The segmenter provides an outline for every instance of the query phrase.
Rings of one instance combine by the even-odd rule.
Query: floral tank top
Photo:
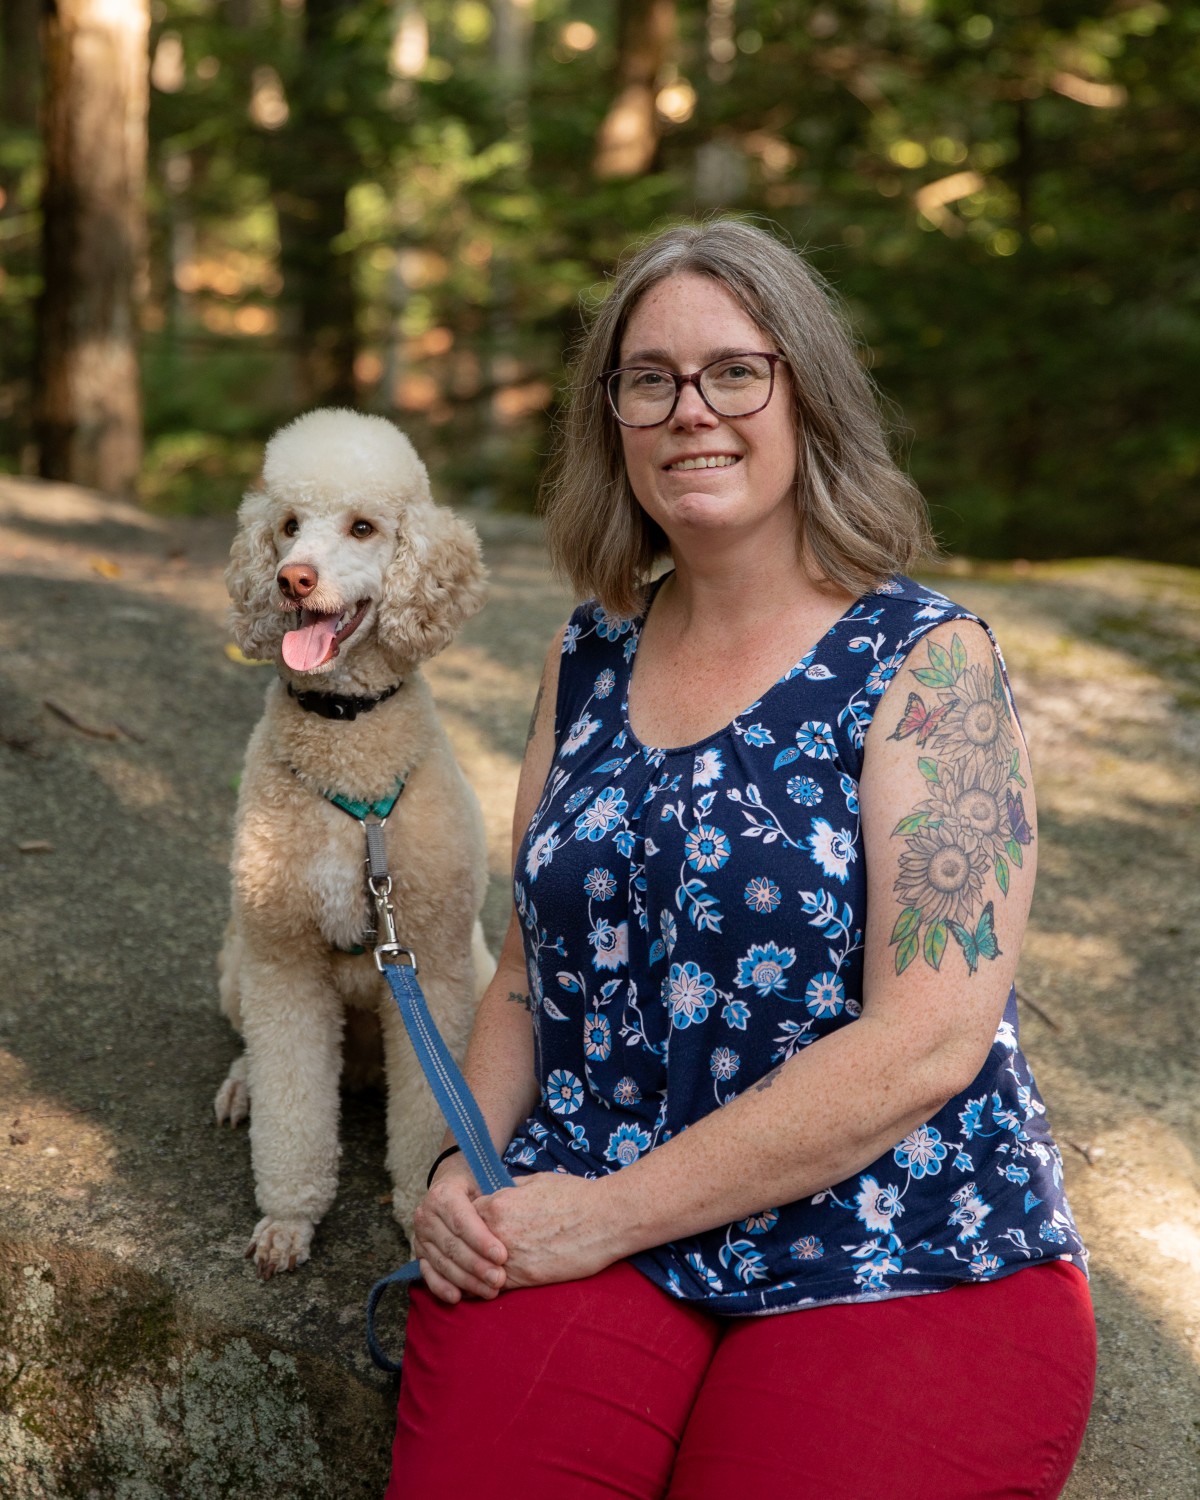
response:
[[[690,747],[665,750],[640,744],[628,722],[627,694],[642,618],[618,618],[593,602],[576,609],[565,631],[555,719],[556,751],[539,805],[519,849],[513,887],[527,961],[540,1103],[506,1150],[505,1159],[516,1172],[559,1170],[587,1177],[620,1170],[730,1099],[801,1049],[856,1019],[861,1010],[866,883],[857,796],[865,736],[882,694],[922,635],[943,621],[977,617],[910,579],[896,578],[854,604],[795,667],[721,731]],[[978,1077],[968,1089],[854,1177],[798,1202],[765,1206],[751,1217],[639,1254],[632,1263],[667,1292],[722,1314],[764,1314],[816,1304],[931,1292],[965,1281],[998,1278],[1041,1260],[1067,1258],[1086,1270],[1086,1256],[1063,1191],[1062,1160],[1019,1042],[1015,991]]]

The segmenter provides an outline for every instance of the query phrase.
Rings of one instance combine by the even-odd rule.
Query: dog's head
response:
[[[306,414],[278,432],[266,446],[261,489],[245,496],[225,578],[232,602],[231,621],[238,644],[247,655],[280,659],[288,671],[315,680],[348,674],[361,678],[374,651],[392,672],[440,652],[484,600],[484,574],[475,530],[432,500],[426,470],[406,436],[385,419],[333,408]]]

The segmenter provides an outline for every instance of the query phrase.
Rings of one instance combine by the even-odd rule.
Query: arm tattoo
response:
[[[527,733],[526,746],[531,742],[534,734],[544,694],[544,676],[539,685]]]
[[[529,995],[525,993],[509,991],[507,997],[508,1001],[523,1006],[527,1011],[531,1011],[531,1000]]]
[[[995,901],[983,897],[994,885],[1002,899],[1008,895],[1012,867],[1020,868],[1033,833],[1024,808],[1019,739],[996,657],[988,663],[971,662],[957,633],[949,651],[933,641],[926,641],[928,666],[909,670],[931,699],[911,690],[901,717],[889,739],[902,741],[915,736],[918,768],[927,783],[927,795],[891,832],[905,843],[894,888],[902,909],[891,934],[897,975],[920,955],[928,966],[938,970],[951,935],[961,950],[970,976],[976,973],[981,959],[995,960],[1000,954],[995,931]]]
[[[771,1088],[777,1080],[782,1071],[783,1064],[779,1064],[765,1075],[753,1085],[755,1092],[765,1091]]]

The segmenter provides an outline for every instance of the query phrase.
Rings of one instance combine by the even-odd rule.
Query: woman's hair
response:
[[[618,267],[609,290],[580,341],[571,371],[568,401],[542,491],[547,543],[554,565],[582,597],[594,597],[614,613],[637,613],[654,561],[667,551],[667,537],[639,506],[626,476],[619,428],[597,376],[617,365],[623,332],[639,300],[657,283],[680,274],[701,274],[723,285],[784,356],[798,439],[796,498],[803,546],[822,579],[858,596],[934,550],[923,498],[891,457],[874,385],[860,363],[847,320],[826,284],[798,253],[751,223],[723,219],[671,228],[630,253]]]

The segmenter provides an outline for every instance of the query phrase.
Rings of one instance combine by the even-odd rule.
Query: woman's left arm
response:
[[[542,1173],[480,1202],[482,1214],[508,1248],[507,1287],[583,1277],[622,1257],[811,1195],[847,1178],[873,1161],[972,1083],[992,1044],[1015,973],[1033,889],[1036,858],[1034,798],[1027,751],[988,635],[972,621],[939,625],[919,642],[879,703],[864,749],[860,799],[868,891],[862,1015],[784,1062],[731,1101],[628,1167],[595,1181]]]

